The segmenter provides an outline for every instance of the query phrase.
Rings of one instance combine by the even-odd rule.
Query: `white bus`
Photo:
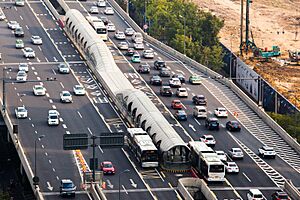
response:
[[[190,142],[189,145],[191,149],[192,163],[193,168],[196,170],[197,174],[204,177],[207,181],[212,182],[221,182],[225,180],[225,167],[223,163],[214,151],[204,143],[200,141],[195,141],[197,142]]]
[[[128,139],[127,141],[130,148],[143,168],[158,167],[159,164],[158,159],[158,150],[154,144],[150,136],[141,128],[128,128]]]
[[[102,20],[100,19],[96,16],[86,16],[86,18],[93,28],[94,28],[96,32],[103,41],[107,41],[108,37],[107,36],[107,28]]]

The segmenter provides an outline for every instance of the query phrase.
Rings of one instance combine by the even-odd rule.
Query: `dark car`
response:
[[[180,74],[175,74],[171,77],[173,78],[177,78],[182,82],[180,83],[185,83],[185,79],[184,75],[179,73]]]
[[[72,180],[68,179],[62,179],[60,183],[60,195],[62,196],[66,196],[75,197],[76,187],[73,182]]]
[[[161,68],[159,72],[159,75],[162,77],[170,77],[171,75],[171,71],[167,68],[163,67],[165,68]]]
[[[17,27],[14,32],[16,38],[17,37],[24,37],[24,32],[22,27]]]
[[[230,131],[240,131],[241,130],[241,126],[240,126],[239,122],[235,121],[228,121],[226,124],[226,129],[228,129]]]
[[[140,73],[150,73],[150,66],[147,64],[142,64],[141,66],[140,64],[137,71]]]
[[[211,117],[209,118],[207,118],[205,122],[205,127],[210,130],[219,130],[219,123],[217,118]]]
[[[156,60],[154,63],[154,68],[158,70],[160,70],[162,68],[166,67],[166,65],[164,61],[160,60]]]
[[[100,17],[100,18],[103,22],[105,26],[109,23],[109,21],[107,17],[103,16]]]
[[[162,85],[162,80],[160,76],[156,75],[155,75],[151,77],[150,80],[150,84],[153,85]]]
[[[160,90],[160,94],[163,96],[172,96],[173,92],[172,94],[172,90],[170,86],[162,86]]]
[[[175,114],[176,119],[181,121],[182,120],[187,120],[187,115],[185,111],[183,110],[177,110]]]
[[[127,56],[133,56],[135,52],[136,51],[132,48],[128,48],[127,52],[126,53]]]
[[[207,103],[207,101],[204,95],[196,95],[195,97],[194,95],[192,99],[194,104],[197,105],[206,105]]]
[[[289,200],[292,198],[289,198],[289,197],[286,193],[281,191],[278,191],[272,194],[272,200]]]

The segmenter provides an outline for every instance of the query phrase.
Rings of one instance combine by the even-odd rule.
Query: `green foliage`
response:
[[[3,200],[9,200],[10,199],[10,195],[6,192],[4,192],[0,191],[0,199]]]

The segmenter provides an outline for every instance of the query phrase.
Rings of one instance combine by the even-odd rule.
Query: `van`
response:
[[[265,200],[265,198],[261,192],[259,191],[261,190],[255,189],[250,189],[248,193],[247,194],[247,199],[250,200]]]
[[[48,113],[48,123],[49,127],[51,125],[59,125],[59,112],[56,110],[49,110]]]
[[[202,106],[194,106],[193,111],[193,116],[196,118],[207,118],[207,111],[206,107]]]
[[[142,43],[143,41],[143,37],[141,33],[139,32],[135,32],[132,37],[132,41],[136,43]]]

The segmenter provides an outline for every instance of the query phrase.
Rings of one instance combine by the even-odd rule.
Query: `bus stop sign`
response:
[[[87,149],[88,147],[88,134],[84,133],[79,133],[81,134],[64,134],[63,137],[63,149],[66,150],[72,150],[83,149]]]

